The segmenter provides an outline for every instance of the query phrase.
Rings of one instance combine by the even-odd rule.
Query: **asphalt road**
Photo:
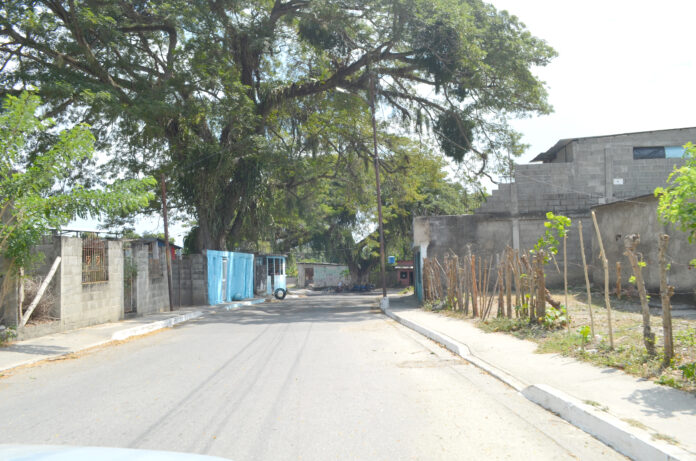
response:
[[[524,399],[513,390],[431,342],[379,314],[374,298],[362,296],[319,296],[259,305],[239,311],[212,313],[181,326],[120,344],[97,349],[74,358],[22,369],[0,379],[0,443],[59,444],[159,449],[215,455],[238,460],[265,460],[536,459],[625,459],[602,443]]]

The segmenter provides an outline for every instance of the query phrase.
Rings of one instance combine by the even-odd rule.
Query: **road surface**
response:
[[[177,327],[116,345],[100,348],[73,358],[19,370],[0,379],[0,443],[59,444],[158,449],[216,455],[236,460],[326,460],[599,459],[625,459],[602,443],[523,398],[513,390],[430,341],[388,319],[375,310],[375,298],[357,295],[339,295],[302,298],[263,304],[236,311],[217,311]]]

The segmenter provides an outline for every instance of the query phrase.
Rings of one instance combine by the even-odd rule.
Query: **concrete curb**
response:
[[[218,306],[228,310],[236,310],[246,306],[262,303],[266,301],[265,298],[259,298],[248,301],[243,301],[231,303],[225,303]]]
[[[380,305],[381,311],[387,316],[407,327],[440,344],[466,361],[478,367],[516,390],[532,402],[558,415],[565,420],[632,459],[643,461],[654,460],[681,460],[696,459],[693,454],[675,446],[659,441],[652,440],[648,432],[635,428],[620,420],[550,386],[542,384],[529,385],[508,373],[473,355],[468,347],[452,338],[406,319]]]
[[[117,341],[126,339],[132,337],[146,334],[153,331],[165,328],[202,316],[204,312],[198,311],[194,311],[174,317],[119,331],[113,333],[110,339],[106,339],[83,345],[73,350],[59,353],[45,357],[37,357],[18,362],[11,365],[0,368],[0,372],[8,371],[20,367],[25,366],[44,361],[49,361],[59,359],[62,357],[88,349],[105,345]]]
[[[200,311],[193,311],[178,316],[163,320],[115,332],[110,339],[113,341],[117,341],[126,339],[135,336],[142,335],[161,329],[170,327],[183,322],[197,318],[204,314]]]

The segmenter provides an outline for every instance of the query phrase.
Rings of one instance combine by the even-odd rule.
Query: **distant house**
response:
[[[350,283],[349,269],[347,265],[328,263],[303,262],[297,264],[298,270],[298,287],[310,287],[317,288],[336,287],[341,283],[345,285]]]
[[[397,281],[398,285],[403,286],[410,286],[414,284],[414,271],[413,260],[407,261],[396,261],[395,268],[396,273],[397,271]]]

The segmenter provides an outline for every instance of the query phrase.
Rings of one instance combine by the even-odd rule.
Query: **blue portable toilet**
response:
[[[213,305],[232,301],[236,298],[246,299],[253,297],[254,275],[253,264],[254,254],[211,250],[207,250],[208,298],[208,304]]]

